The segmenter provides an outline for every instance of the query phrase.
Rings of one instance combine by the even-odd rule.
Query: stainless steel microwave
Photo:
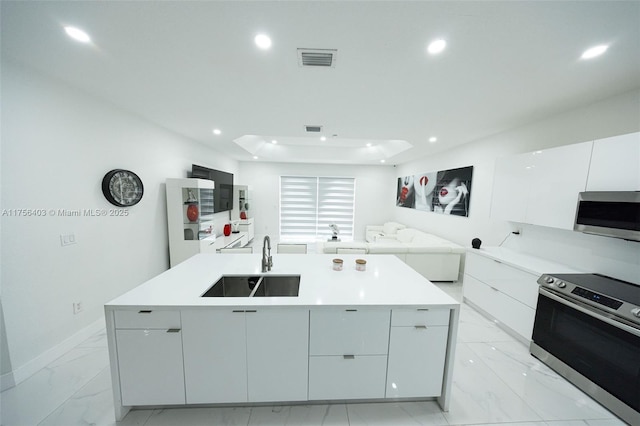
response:
[[[579,193],[574,230],[586,233],[618,238],[635,241],[640,241],[640,191],[593,191]]]

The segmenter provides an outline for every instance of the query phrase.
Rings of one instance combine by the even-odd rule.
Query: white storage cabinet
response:
[[[194,255],[200,253],[210,253],[215,252],[214,208],[213,193],[216,184],[210,180],[191,178],[183,179],[167,179],[166,185],[168,233],[169,238],[170,260],[171,267],[176,265]],[[195,218],[189,216],[188,211],[189,207],[195,208],[197,212]]]
[[[464,298],[496,319],[519,336],[522,341],[530,341],[532,333],[538,294],[538,276],[473,252],[469,250],[466,257],[465,273],[463,290]]]
[[[587,191],[640,191],[640,132],[596,140],[594,144],[587,184]]]
[[[126,406],[141,405],[185,404],[185,386],[184,382],[180,312],[176,311],[148,310],[143,308],[139,310],[118,311],[114,313],[118,363],[122,404]]]
[[[491,209],[491,218],[563,229],[573,230],[578,196],[579,192],[585,191],[593,142],[586,142],[496,159]]]
[[[186,388],[187,404],[208,403],[241,402],[298,401],[307,399],[308,354],[308,335],[309,311],[298,309],[227,309],[203,309],[199,310],[184,310],[182,314],[184,337],[184,364]]]
[[[449,325],[450,309],[393,309],[392,313],[386,386],[386,398],[434,397],[442,394],[442,389]]]
[[[310,311],[309,354],[309,400],[355,399],[384,398],[389,337],[390,309],[372,309],[354,309]]]

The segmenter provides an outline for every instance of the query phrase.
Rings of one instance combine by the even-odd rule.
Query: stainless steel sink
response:
[[[224,275],[206,291],[201,297],[298,297],[299,291],[300,275],[260,275],[244,276]]]
[[[300,275],[280,276],[273,276],[269,275],[264,277],[254,294],[254,297],[297,297],[299,294]]]

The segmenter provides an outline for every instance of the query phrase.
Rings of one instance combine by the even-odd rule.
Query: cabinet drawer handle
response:
[[[497,288],[493,287],[490,286],[490,288],[494,291],[499,292],[499,290]]]
[[[355,359],[355,356],[353,355],[343,355],[343,359]]]
[[[357,312],[357,309],[347,309],[344,311],[349,312]]]
[[[243,313],[246,311],[242,310],[234,310],[231,312],[236,313]]]
[[[137,313],[142,314],[148,314],[152,313],[152,310],[141,310]]]
[[[494,262],[499,263],[501,264],[502,262],[498,260],[493,259]]]
[[[258,311],[256,310],[245,310],[246,313],[255,313]]]
[[[414,328],[417,329],[425,329],[426,331],[427,327],[426,325],[415,325]]]
[[[418,308],[417,311],[429,311],[429,309],[427,308]]]
[[[165,332],[170,333],[178,333],[182,330],[178,328],[171,328],[173,329],[169,329]]]

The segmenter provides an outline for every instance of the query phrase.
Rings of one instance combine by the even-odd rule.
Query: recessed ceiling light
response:
[[[441,52],[445,49],[446,45],[446,41],[443,39],[439,39],[434,41],[429,44],[427,49],[430,54],[437,54]]]
[[[608,49],[608,45],[600,45],[589,48],[585,51],[584,52],[581,57],[583,59],[590,59],[598,56],[602,54]]]
[[[221,130],[219,129],[213,129],[213,133],[216,135],[220,135],[221,134]]]
[[[253,156],[253,159],[257,160],[258,158],[258,156]]]
[[[277,144],[278,142],[278,141],[274,139],[274,140],[271,141],[272,144]]]
[[[66,34],[75,40],[84,43],[88,43],[92,40],[91,39],[87,33],[82,30],[75,27],[68,26],[64,27]]]
[[[322,141],[326,141],[327,138],[324,136],[323,136],[319,139]]]
[[[386,161],[387,160],[383,159],[379,161],[382,163],[385,163]]]
[[[266,35],[262,34],[260,34],[256,36],[254,40],[257,46],[262,49],[268,49],[271,47],[272,43],[271,39]]]
[[[372,145],[372,143],[367,143],[366,145],[367,147],[371,147]]]
[[[429,138],[429,142],[432,143],[436,142],[437,141],[437,137],[433,136]]]

